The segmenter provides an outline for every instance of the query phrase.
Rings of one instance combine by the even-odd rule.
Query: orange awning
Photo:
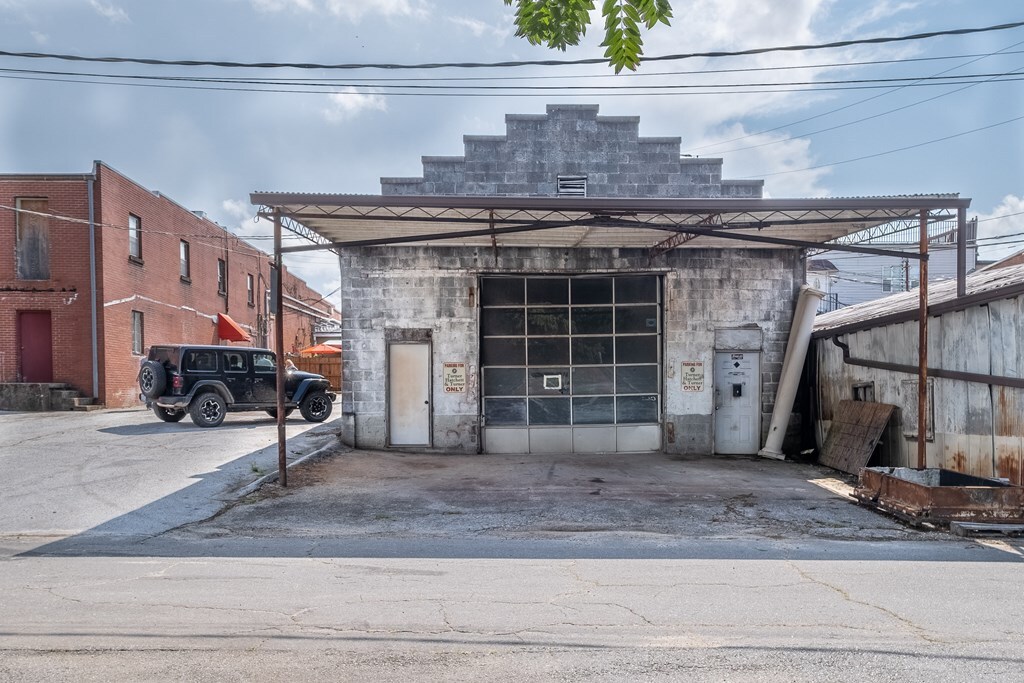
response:
[[[224,341],[239,341],[250,342],[251,339],[244,329],[229,316],[225,314],[218,313],[217,329],[219,338]]]

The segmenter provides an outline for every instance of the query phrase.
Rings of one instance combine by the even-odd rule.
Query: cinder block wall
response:
[[[681,249],[650,261],[647,250],[588,250],[421,248],[363,249],[342,256],[343,325],[343,409],[353,415],[359,447],[372,448],[386,446],[386,330],[429,329],[432,337],[433,409],[433,440],[436,450],[476,453],[479,439],[479,378],[478,277],[488,273],[554,274],[654,272],[664,276],[663,419],[674,439],[665,441],[665,451],[672,453],[710,453],[713,449],[714,411],[711,375],[716,329],[757,325],[762,336],[762,439],[767,431],[796,296],[803,277],[803,265],[797,250],[717,249]],[[681,360],[704,360],[707,376],[704,392],[682,393],[679,373]],[[464,394],[444,394],[440,374],[443,362],[467,362],[468,386]],[[353,421],[346,421],[347,441],[353,439]]]
[[[722,180],[723,159],[681,157],[681,137],[643,137],[639,135],[639,117],[598,116],[598,105],[548,105],[546,115],[506,114],[507,133],[503,136],[465,135],[463,156],[424,156],[422,178],[381,178],[383,195],[480,195],[555,196],[558,175],[588,175],[587,195],[598,197],[680,197],[703,198],[732,197],[762,197],[763,180]]]

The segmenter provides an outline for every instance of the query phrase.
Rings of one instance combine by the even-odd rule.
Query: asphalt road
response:
[[[757,460],[696,459],[679,463],[656,456],[628,461],[498,459],[349,452],[298,469],[287,492],[273,486],[223,507],[233,492],[276,463],[273,421],[258,416],[230,416],[227,430],[157,423],[141,411],[76,415],[57,429],[44,416],[0,414],[0,460],[10,476],[0,487],[0,681],[522,681],[965,681],[1019,681],[1024,664],[1024,540],[966,540],[935,532],[915,532],[842,501],[823,488],[819,469]],[[292,443],[301,452],[334,439],[328,423]]]
[[[149,536],[216,513],[233,490],[277,468],[276,422],[264,413],[231,413],[220,427],[202,430],[187,419],[177,424],[162,423],[149,411],[142,408],[88,412],[26,413],[0,411],[0,465],[5,473],[0,479],[0,535],[37,538],[40,542],[71,534]],[[299,457],[333,440],[331,421],[317,425],[293,417],[288,420],[289,458]]]

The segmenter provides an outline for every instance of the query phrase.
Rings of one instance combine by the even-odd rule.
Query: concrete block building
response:
[[[0,385],[13,387],[2,396],[20,396],[16,385],[34,385],[35,408],[62,408],[63,400],[50,401],[50,384],[55,398],[75,392],[88,401],[112,407],[138,405],[136,378],[140,360],[152,343],[218,343],[234,341],[265,346],[274,322],[266,307],[271,258],[197,212],[190,211],[163,195],[145,188],[102,162],[96,162],[90,174],[0,175],[0,267]],[[317,292],[286,272],[284,324],[290,351],[312,344],[314,325],[339,317]]]
[[[641,137],[638,117],[601,117],[596,106],[554,105],[541,115],[507,115],[505,136],[465,136],[463,156],[424,156],[422,178],[381,178],[381,196],[255,192],[251,197],[263,216],[286,223],[314,243],[281,252],[332,248],[340,257],[342,288],[343,397],[348,439],[359,446],[459,452],[622,453],[657,450],[673,453],[757,453],[769,426],[797,295],[805,276],[804,250],[890,218],[949,204],[892,200],[764,200],[761,181],[722,179],[722,160],[682,157],[679,138]]]

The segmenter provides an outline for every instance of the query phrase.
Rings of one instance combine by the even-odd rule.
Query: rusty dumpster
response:
[[[984,478],[939,468],[918,469],[899,467],[861,468],[854,496],[860,503],[885,511],[915,525],[927,523],[945,525],[955,521],[994,523],[1024,523],[1024,487],[1012,485],[1004,480]]]

